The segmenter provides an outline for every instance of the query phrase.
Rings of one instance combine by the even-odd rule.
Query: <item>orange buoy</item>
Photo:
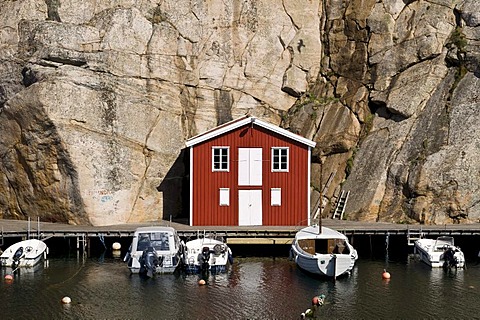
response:
[[[390,273],[388,272],[384,269],[384,272],[382,274],[382,278],[385,279],[390,279],[391,277]]]
[[[198,281],[198,284],[201,285],[205,285],[206,284],[205,280],[202,279]]]
[[[13,280],[13,276],[10,274],[6,274],[8,275],[5,275],[4,279],[8,281],[12,281]]]
[[[319,298],[316,296],[312,298],[312,305],[319,305]]]

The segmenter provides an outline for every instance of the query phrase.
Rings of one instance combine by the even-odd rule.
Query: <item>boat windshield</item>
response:
[[[453,246],[454,246],[454,241],[453,237],[443,236],[442,237],[438,237],[435,243],[434,250],[437,251],[443,251],[447,249],[448,247]]]
[[[146,249],[150,246],[154,247],[156,251],[160,250],[162,251],[169,250],[170,246],[169,245],[169,236],[168,232],[154,232],[150,233],[140,233],[137,248],[138,251],[142,251]]]

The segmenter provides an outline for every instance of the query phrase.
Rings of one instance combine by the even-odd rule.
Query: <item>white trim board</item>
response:
[[[280,135],[284,136],[313,148],[316,146],[316,142],[308,139],[284,129],[258,119],[255,117],[246,117],[235,120],[233,120],[225,124],[212,129],[206,132],[191,138],[186,141],[186,146],[191,147],[197,144],[213,138],[220,135],[228,132],[245,125],[250,124],[259,126],[267,129]]]

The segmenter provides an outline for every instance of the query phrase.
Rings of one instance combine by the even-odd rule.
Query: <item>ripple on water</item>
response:
[[[337,281],[315,278],[299,270],[294,263],[284,258],[237,258],[228,273],[207,277],[205,286],[198,285],[199,275],[160,275],[153,279],[147,279],[131,274],[123,261],[111,259],[89,259],[85,261],[73,259],[50,259],[48,267],[31,274],[24,273],[16,277],[12,283],[0,282],[1,319],[227,319],[295,319],[311,305],[312,297],[321,294],[326,294],[326,304],[318,310],[319,318],[346,319],[398,319],[443,318],[464,319],[478,317],[477,299],[480,286],[480,267],[472,264],[467,270],[459,270],[454,273],[447,273],[440,269],[431,269],[419,261],[403,261],[397,262],[363,259],[359,260],[351,276],[337,279]],[[383,280],[381,274],[385,268],[392,274],[390,281]],[[59,302],[65,295],[72,298],[71,305],[64,305]]]

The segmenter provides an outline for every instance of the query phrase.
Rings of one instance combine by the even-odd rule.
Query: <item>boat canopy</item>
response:
[[[316,226],[311,226],[304,228],[301,230],[296,234],[296,238],[297,240],[306,239],[338,239],[347,240],[347,237],[343,234],[335,230],[329,228],[321,227],[321,231],[322,232],[318,233],[319,228]]]
[[[175,231],[172,227],[142,227],[136,229],[134,236],[134,248],[136,242],[136,247],[135,251],[143,251],[149,247],[153,247],[157,251],[170,251],[171,242],[178,240],[174,238]]]
[[[156,250],[169,250],[169,236],[168,232],[147,232],[149,233],[143,232],[145,233],[139,233],[138,237],[139,237],[137,248],[138,251],[142,251],[148,248],[148,247],[152,247]]]

